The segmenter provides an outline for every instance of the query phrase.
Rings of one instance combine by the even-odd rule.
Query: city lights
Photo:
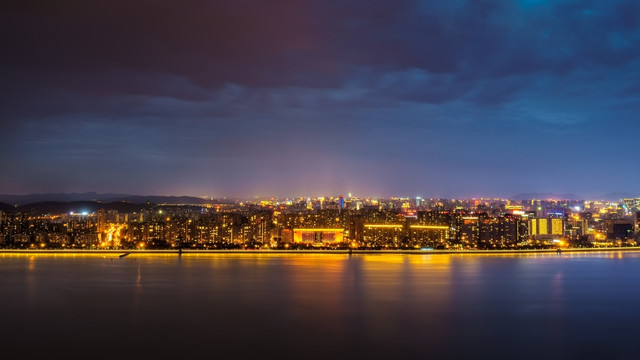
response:
[[[520,201],[488,198],[475,199],[405,198],[359,198],[352,196],[322,196],[317,198],[279,199],[273,197],[232,203],[182,204],[138,204],[135,211],[114,208],[53,213],[39,213],[31,207],[28,214],[19,210],[0,212],[0,247],[24,249],[102,249],[106,250],[129,249],[253,249],[356,249],[371,250],[410,249],[457,250],[510,250],[636,246],[638,242],[638,219],[640,199],[622,199],[620,203],[595,201],[529,200]]]

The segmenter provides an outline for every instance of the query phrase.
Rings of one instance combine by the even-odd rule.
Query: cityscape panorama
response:
[[[496,198],[460,199],[440,199],[416,197],[362,198],[349,195],[288,199],[273,198],[233,201],[184,197],[184,203],[114,201],[110,202],[96,201],[46,202],[17,205],[4,205],[0,214],[0,246],[7,249],[128,250],[412,250],[418,251],[517,250],[629,247],[636,246],[639,240],[640,198],[627,198],[615,201],[534,199],[520,201]]]
[[[358,360],[362,359],[637,360],[640,293],[640,170],[636,140],[640,130],[640,0],[192,0],[5,0],[0,15],[0,273],[1,345],[8,359],[76,358],[161,360],[200,359]]]

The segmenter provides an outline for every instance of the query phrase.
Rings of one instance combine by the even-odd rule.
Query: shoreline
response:
[[[416,255],[439,254],[477,254],[481,255],[502,254],[524,254],[551,253],[555,254],[572,253],[610,252],[621,251],[640,251],[640,246],[634,247],[614,247],[592,248],[573,248],[561,249],[559,253],[557,249],[536,249],[514,250],[282,250],[262,249],[240,250],[235,249],[227,250],[191,250],[185,249],[181,250],[172,250],[168,249],[164,250],[112,250],[88,249],[84,250],[72,249],[0,249],[0,254],[129,254],[172,254],[181,255],[214,254],[325,254],[399,254]]]

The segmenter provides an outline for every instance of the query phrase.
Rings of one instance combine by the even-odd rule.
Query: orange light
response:
[[[341,228],[308,228],[304,229],[298,228],[297,229],[293,229],[293,231],[308,232],[325,232],[323,231],[330,232],[342,232],[345,230]]]
[[[448,226],[444,226],[426,225],[412,225],[409,227],[416,229],[449,229],[449,227]]]
[[[364,226],[367,228],[401,228],[404,226],[402,225],[383,224],[365,224]]]

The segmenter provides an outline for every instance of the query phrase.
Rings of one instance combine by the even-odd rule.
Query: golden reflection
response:
[[[37,302],[37,278],[35,262],[36,262],[35,256],[29,256],[27,266],[28,271],[26,274],[26,279],[25,279],[27,287],[26,286],[27,296],[27,302],[29,305],[29,311],[35,311]]]
[[[451,259],[456,255],[447,255],[443,256],[435,255],[427,255],[423,255],[409,256],[408,259],[411,264],[418,265],[424,265],[426,264],[442,266],[447,266],[451,263]]]
[[[168,260],[176,258],[196,259],[211,262],[212,266],[219,266],[221,262],[215,260],[230,259],[257,264],[266,264],[275,259],[286,262],[293,266],[305,266],[312,265],[319,261],[328,263],[350,259],[360,259],[367,264],[393,265],[408,262],[415,265],[446,266],[454,259],[462,261],[468,261],[473,258],[502,257],[533,258],[565,258],[598,257],[613,259],[622,259],[625,255],[640,254],[640,251],[634,249],[622,250],[591,249],[583,251],[564,251],[559,254],[555,252],[530,252],[520,253],[508,252],[478,253],[470,252],[436,253],[390,253],[354,252],[350,254],[346,252],[302,252],[240,251],[186,251],[179,255],[177,251],[127,250],[128,258],[153,259],[161,259]],[[0,259],[19,258],[29,258],[29,269],[33,270],[35,260],[39,258],[86,258],[99,257],[104,259],[109,258],[116,258],[125,252],[121,250],[63,250],[59,251],[47,250],[0,250]]]
[[[394,264],[400,264],[404,263],[404,258],[409,255],[381,254],[379,255],[375,254],[371,255],[367,254],[365,255],[360,255],[363,257],[363,261],[370,263]]]
[[[446,322],[435,319],[452,311],[453,286],[455,282],[453,278],[456,255],[444,254],[367,254],[357,256],[356,259],[360,259],[360,275],[358,280],[362,301],[362,306],[364,311],[378,314],[375,319],[365,319],[366,325],[363,330],[368,332],[370,337],[384,339],[388,333],[390,327],[400,326],[400,318],[405,314],[398,309],[394,312],[388,311],[390,304],[396,304],[408,299],[423,299],[424,303],[412,309],[402,309],[412,313],[415,318],[420,318],[427,322],[434,321],[441,324]],[[444,337],[448,336],[451,329],[440,328],[438,333]],[[432,312],[434,308],[442,309],[437,315]]]
[[[271,258],[275,261],[281,261],[284,266],[291,271],[277,273],[281,284],[286,288],[285,297],[287,316],[293,319],[312,319],[317,315],[323,322],[338,325],[324,330],[345,339],[352,335],[346,327],[339,326],[344,318],[345,312],[349,311],[351,303],[347,300],[352,298],[354,292],[358,293],[357,287],[359,282],[357,269],[359,261],[351,258],[347,255],[330,254],[326,256],[311,254],[293,255]]]
[[[329,267],[341,266],[343,262],[349,259],[349,255],[344,255],[330,254],[326,255],[304,254],[300,255],[290,254],[292,255],[285,256],[282,260],[287,264],[293,266],[316,266],[320,264],[325,265]]]

